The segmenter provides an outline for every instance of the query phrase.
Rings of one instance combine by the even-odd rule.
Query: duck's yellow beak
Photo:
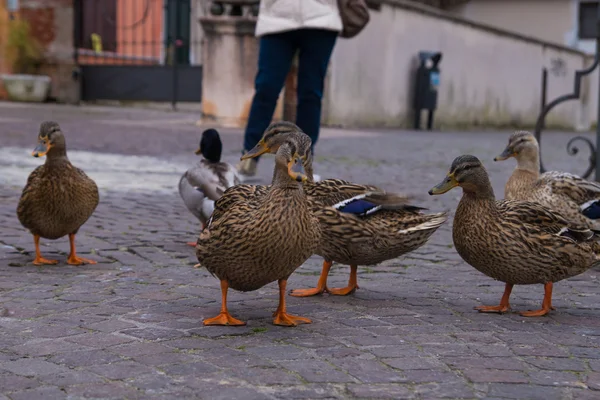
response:
[[[241,160],[243,160],[256,157],[261,155],[270,151],[270,147],[267,146],[265,142],[261,139],[254,148],[249,151],[243,155],[242,154]]]
[[[453,173],[449,173],[444,180],[437,185],[430,189],[428,193],[431,195],[437,195],[445,193],[459,185],[455,178]]]
[[[47,143],[39,142],[37,146],[35,148],[32,153],[32,156],[37,157],[35,158],[45,156],[50,149],[52,147],[50,143]]]
[[[194,152],[196,155],[200,155],[202,152],[202,148],[200,147]]]
[[[512,157],[516,157],[516,153],[509,147],[508,147],[504,149],[504,150],[501,154],[494,158],[494,161],[502,161]]]
[[[288,173],[292,178],[298,182],[305,183],[308,179],[302,161],[302,159],[298,156],[296,154],[288,164]]]

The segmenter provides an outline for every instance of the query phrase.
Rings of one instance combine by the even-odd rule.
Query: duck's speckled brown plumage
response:
[[[65,139],[58,125],[53,122],[44,122],[41,126],[39,140],[46,140],[54,144],[47,153],[45,163],[34,170],[29,176],[18,204],[17,215],[20,223],[33,234],[49,239],[57,239],[69,234],[76,234],[81,226],[90,218],[99,203],[99,196],[97,184],[80,169],[72,165],[67,157]]]
[[[446,220],[446,213],[442,213],[427,215],[419,212],[419,208],[407,205],[405,197],[389,194],[373,185],[361,185],[338,179],[329,179],[314,183],[312,176],[305,185],[305,191],[313,209],[324,209],[357,196],[364,196],[375,203],[395,205],[394,209],[383,209],[369,215],[357,216],[337,211],[331,211],[332,216],[338,216],[337,220],[331,216],[320,219],[323,236],[316,253],[324,258],[327,263],[336,262],[351,265],[374,265],[400,256],[421,247],[429,238]],[[294,124],[287,122],[279,122],[273,124],[267,129],[258,145],[243,157],[261,154],[265,152],[275,153],[281,144],[290,141],[294,142],[298,148],[307,153],[305,164],[306,171],[312,171],[311,139]],[[320,282],[324,282],[329,268],[325,266]],[[319,290],[310,292],[315,294],[325,290],[324,286]],[[347,234],[336,234],[343,229]],[[255,187],[252,191],[263,190]]]
[[[496,157],[497,162],[514,156],[517,160],[517,166],[505,186],[505,198],[509,200],[520,200],[536,202],[557,211],[568,220],[585,226],[589,228],[600,229],[600,223],[584,216],[581,211],[581,206],[592,200],[600,200],[600,184],[585,180],[575,175],[563,172],[550,171],[540,175],[539,150],[538,142],[532,134],[526,131],[517,131],[511,135],[507,146],[502,155]]]
[[[456,212],[453,225],[453,241],[459,255],[469,264],[481,272],[497,280],[507,283],[506,303],[503,308],[484,306],[487,312],[504,312],[508,307],[508,296],[513,284],[548,284],[551,298],[551,283],[577,275],[600,263],[600,249],[595,233],[582,226],[574,225],[559,214],[537,203],[513,200],[496,200],[487,173],[477,157],[465,155],[455,159],[445,180],[430,191],[430,194],[441,194],[456,186],[463,187],[463,194]],[[544,310],[530,313],[530,316],[544,315],[551,307],[551,299],[545,297]]]
[[[215,205],[215,211],[198,239],[197,256],[200,264],[220,279],[228,282],[230,287],[242,291],[255,290],[271,282],[282,279],[286,279],[309,257],[314,253],[321,235],[318,221],[311,211],[301,184],[292,180],[287,173],[285,165],[276,165],[273,184],[265,192],[249,197],[239,195],[240,190],[246,190],[245,185],[235,186],[226,190],[224,194]],[[295,153],[287,146],[281,146],[280,151],[281,155]]]

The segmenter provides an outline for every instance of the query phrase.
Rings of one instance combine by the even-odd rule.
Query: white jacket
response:
[[[261,0],[255,32],[256,36],[293,30],[304,28],[318,28],[340,32],[342,29],[342,23],[337,3],[337,0]]]

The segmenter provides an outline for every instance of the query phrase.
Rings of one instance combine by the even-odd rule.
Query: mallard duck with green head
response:
[[[235,168],[228,163],[221,161],[222,151],[222,143],[218,131],[214,129],[207,129],[202,134],[199,147],[195,152],[196,155],[202,155],[202,159],[195,165],[186,171],[180,179],[178,187],[180,196],[188,209],[201,223],[203,229],[214,209],[214,202],[219,199],[227,188],[242,183]],[[189,246],[196,246],[196,242],[189,242]]]

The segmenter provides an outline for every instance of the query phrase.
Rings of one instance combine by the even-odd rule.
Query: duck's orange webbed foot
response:
[[[197,246],[197,242],[187,242],[186,245],[193,247],[196,247]]]
[[[499,306],[485,306],[485,305],[473,307],[480,312],[487,313],[499,313],[501,314],[509,311],[510,307],[509,300],[511,292],[512,292],[513,284],[505,283],[505,290],[502,297]]]
[[[290,326],[296,326],[299,324],[307,323],[305,324],[313,323],[310,319],[302,317],[292,315],[287,313],[286,308],[285,293],[286,291],[287,279],[281,279],[278,281],[279,287],[279,304],[277,309],[274,314],[273,325]]]
[[[33,264],[37,266],[46,265],[53,265],[58,264],[58,260],[48,259],[45,258],[40,256],[35,256],[37,257],[33,260]]]
[[[335,288],[327,289],[327,292],[331,294],[332,295],[337,295],[344,296],[352,294],[360,287],[356,283],[355,285],[342,288]]]
[[[549,282],[544,285],[545,293],[544,298],[542,304],[542,308],[538,310],[521,312],[520,315],[526,317],[538,317],[543,316],[549,313],[550,311],[556,309],[552,305],[552,295],[553,283]]]
[[[532,311],[526,311],[520,312],[520,315],[524,317],[538,317],[543,316],[549,313],[550,311],[550,309],[545,309],[543,308],[538,310]]]
[[[36,257],[33,261],[33,264],[37,266],[46,265],[54,265],[58,263],[58,260],[47,259],[43,257],[42,257],[39,245],[40,236],[38,235],[34,235],[34,240]]]
[[[218,325],[241,326],[246,325],[246,323],[242,321],[232,317],[229,313],[227,309],[227,300],[228,282],[222,279],[220,283],[222,295],[222,302],[220,314],[215,317],[203,320],[203,324],[206,326],[213,325]]]
[[[76,253],[75,238],[75,234],[69,234],[70,247],[71,249],[70,254],[66,262],[70,265],[94,264],[98,263],[94,260],[88,259],[82,257],[78,257]]]
[[[278,311],[280,312],[276,312],[275,317],[273,320],[273,325],[288,326],[296,326],[300,324],[309,324],[313,322],[310,319],[303,317],[291,315],[286,312]]]
[[[355,292],[359,287],[357,283],[357,265],[351,265],[350,277],[349,278],[348,286],[343,288],[332,288],[327,291],[332,295],[337,295],[344,296],[349,295]]]
[[[486,305],[476,306],[474,309],[480,312],[485,313],[500,313],[500,314],[508,312],[510,309],[510,305],[508,304],[505,305],[501,304],[497,306],[484,306]]]
[[[247,323],[232,317],[227,311],[223,312],[222,310],[218,316],[204,320],[203,323],[205,326],[214,325],[237,326],[243,326]]]
[[[289,294],[294,297],[308,297],[318,295],[320,295],[326,292],[329,292],[329,289],[325,286],[321,287],[317,286],[318,287],[307,289],[295,289],[291,290]]]
[[[308,297],[322,294],[329,291],[326,285],[328,276],[332,263],[324,260],[323,264],[322,271],[320,275],[317,287],[308,289],[294,289],[290,291],[290,295],[296,297]]]
[[[67,263],[70,265],[74,265],[76,266],[86,264],[96,264],[98,263],[94,260],[89,259],[77,256],[76,254],[72,254],[67,258]]]

